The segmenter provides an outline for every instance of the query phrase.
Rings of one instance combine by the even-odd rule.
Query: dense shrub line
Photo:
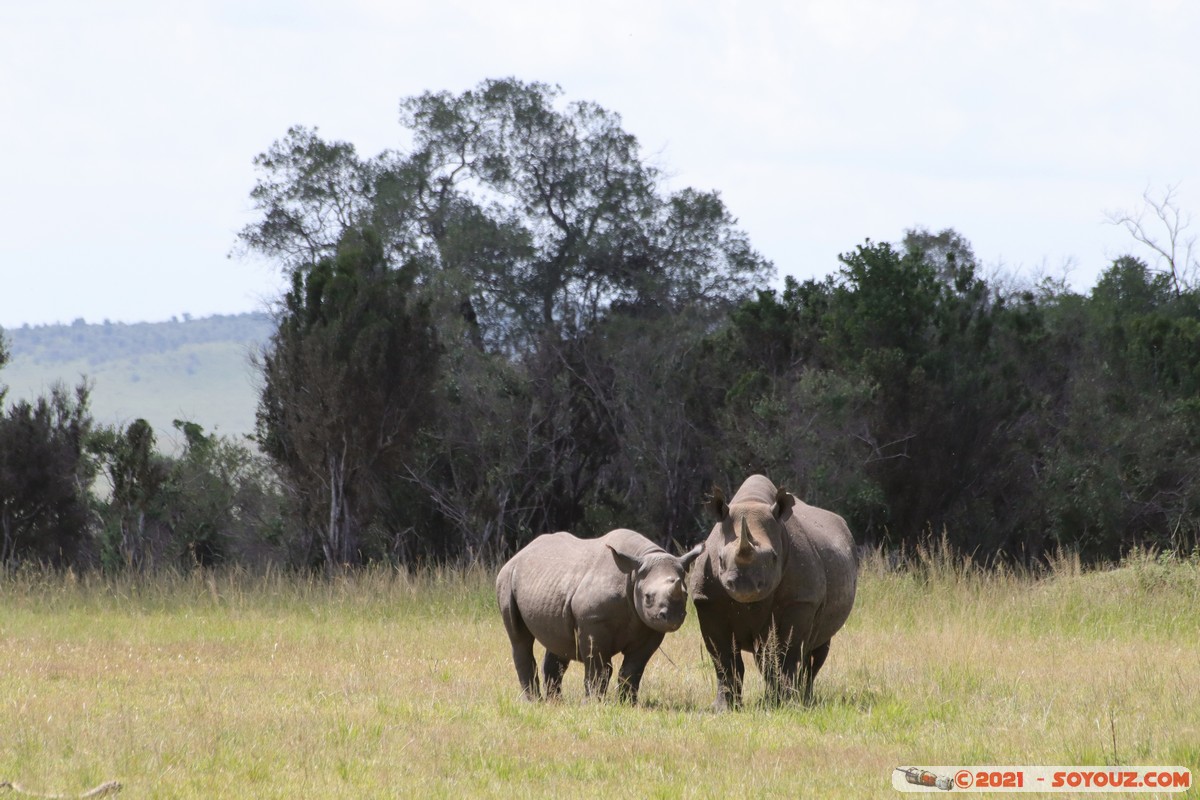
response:
[[[1200,530],[1200,292],[1176,264],[1161,271],[1130,255],[1116,259],[1086,296],[1050,281],[1023,287],[985,277],[968,241],[955,231],[912,230],[898,243],[865,242],[840,257],[840,269],[827,277],[766,289],[774,267],[756,252],[715,191],[670,190],[615,114],[590,103],[561,104],[555,87],[501,79],[460,94],[426,93],[401,104],[413,149],[361,159],[352,146],[297,127],[255,160],[261,175],[251,195],[260,217],[240,235],[245,248],[275,260],[290,281],[257,362],[265,383],[258,408],[257,450],[179,423],[188,445],[177,459],[157,454],[149,427],[139,421],[122,430],[95,428],[87,411],[87,387],[6,408],[0,422],[0,560],[99,561],[112,568],[267,561],[332,568],[342,564],[499,558],[548,530],[593,534],[630,526],[663,543],[692,544],[704,535],[702,500],[714,483],[729,490],[754,471],[845,517],[861,542],[899,549],[945,533],[952,547],[982,558],[1037,563],[1065,546],[1088,560],[1114,559],[1134,547],[1192,550]]]

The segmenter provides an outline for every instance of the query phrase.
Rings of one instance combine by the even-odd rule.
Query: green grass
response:
[[[580,665],[569,668],[562,703],[522,703],[487,571],[368,572],[332,580],[225,573],[167,576],[154,581],[23,572],[0,577],[0,777],[44,792],[77,792],[111,779],[121,780],[129,797],[718,797],[892,797],[891,770],[901,764],[1183,764],[1200,778],[1200,642],[1200,561],[1139,555],[1114,570],[1087,572],[1065,561],[1048,577],[987,573],[943,555],[895,572],[877,557],[864,566],[855,613],[834,644],[812,707],[763,708],[761,678],[749,667],[746,710],[721,716],[710,711],[716,685],[692,615],[649,665],[637,707],[583,701]]]

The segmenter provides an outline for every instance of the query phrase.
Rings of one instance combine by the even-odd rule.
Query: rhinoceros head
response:
[[[632,590],[635,609],[640,619],[652,629],[665,633],[673,632],[682,626],[686,613],[686,591],[685,578],[689,565],[702,553],[704,546],[703,542],[679,558],[665,552],[650,553],[639,557],[625,554],[609,545],[619,569],[632,577]]]
[[[709,507],[718,521],[713,533],[719,533],[722,543],[719,550],[710,556],[714,572],[728,595],[737,602],[748,603],[764,599],[774,592],[782,578],[781,554],[785,536],[784,524],[790,516],[796,499],[784,489],[779,488],[773,502],[749,501],[728,505],[719,489],[714,488]]]

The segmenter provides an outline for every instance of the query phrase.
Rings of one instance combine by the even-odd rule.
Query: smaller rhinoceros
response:
[[[619,698],[635,703],[643,671],[665,636],[681,627],[686,613],[686,575],[688,567],[703,551],[703,543],[680,558],[668,553],[635,531],[620,528],[595,539],[580,539],[567,532],[540,535],[510,559],[498,573],[496,585],[500,609],[512,646],[512,656],[525,699],[540,699],[533,645],[535,639],[546,648],[543,666],[547,700],[560,696],[563,675],[570,660],[582,660],[585,670],[585,694],[603,696],[611,679],[613,655],[624,654],[618,680]]]

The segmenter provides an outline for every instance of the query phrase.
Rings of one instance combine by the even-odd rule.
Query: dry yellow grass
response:
[[[761,679],[750,667],[746,711],[720,716],[709,711],[716,686],[693,619],[669,638],[646,672],[640,708],[583,701],[579,665],[568,670],[563,703],[523,704],[486,570],[446,571],[413,576],[384,569],[327,582],[282,576],[197,575],[146,582],[24,573],[0,577],[0,776],[46,792],[78,792],[112,778],[122,780],[128,797],[725,797],[891,797],[891,770],[901,764],[1156,764],[1188,766],[1200,778],[1200,563],[1140,555],[1115,571],[1082,572],[1066,562],[1049,577],[985,574],[942,554],[915,568],[891,572],[878,557],[864,567],[856,610],[819,678],[815,706],[763,709]]]

